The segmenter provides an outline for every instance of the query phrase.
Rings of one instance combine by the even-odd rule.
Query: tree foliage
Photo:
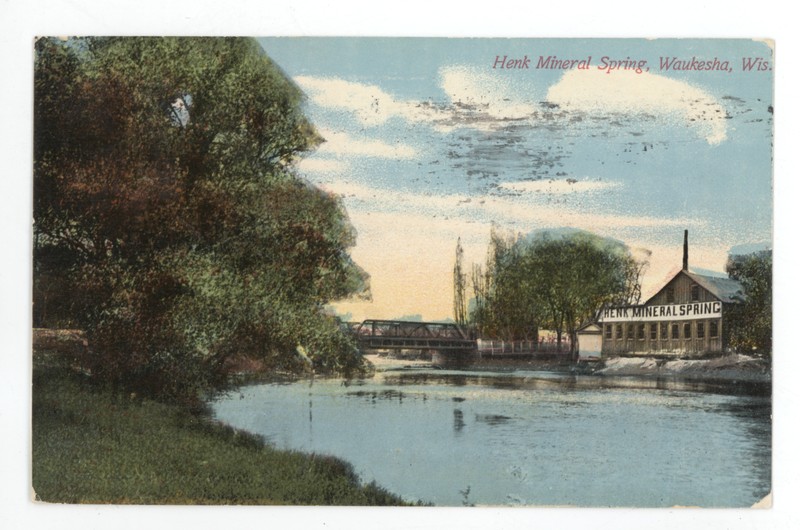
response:
[[[561,235],[544,232],[526,237],[503,235],[493,228],[485,271],[477,269],[472,279],[477,302],[473,304],[472,317],[482,334],[511,340],[535,338],[540,327],[555,330],[560,343],[563,332],[568,333],[575,343],[575,333],[580,325],[593,319],[604,305],[631,303],[637,302],[641,292],[640,277],[647,260],[637,260],[623,243],[584,232],[571,232]]]
[[[35,49],[34,234],[34,325],[85,328],[96,353],[95,372],[102,378],[167,396],[184,395],[215,385],[227,359],[234,355],[256,356],[275,368],[301,369],[306,361],[296,353],[299,346],[318,369],[349,371],[360,366],[354,347],[322,309],[328,301],[366,291],[368,277],[347,255],[356,237],[340,201],[299,179],[292,164],[322,140],[302,113],[302,95],[251,39],[181,38],[94,38],[69,40],[39,39]]]
[[[737,350],[749,352],[755,351],[763,355],[770,355],[772,351],[772,251],[763,251],[744,255],[730,255],[726,267],[730,278],[739,281],[744,289],[745,299],[742,303],[731,306],[728,310],[727,318],[728,326],[731,331],[729,342],[730,346]]]

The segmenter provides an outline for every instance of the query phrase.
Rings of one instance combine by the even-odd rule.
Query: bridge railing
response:
[[[369,319],[360,323],[351,325],[352,332],[359,337],[403,337],[449,339],[468,339],[466,333],[458,326],[452,323],[401,321],[379,320]]]
[[[360,336],[356,338],[361,348],[370,349],[406,349],[429,350],[444,350],[467,351],[475,350],[476,346],[476,341],[465,339],[446,339],[426,338],[404,337],[380,336]]]
[[[569,354],[570,346],[569,341],[564,341],[560,344],[553,342],[519,341],[486,340],[478,339],[477,344],[478,352],[482,355],[528,355],[537,353],[560,354]]]

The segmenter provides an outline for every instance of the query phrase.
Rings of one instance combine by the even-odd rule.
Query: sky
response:
[[[340,197],[359,236],[351,255],[371,276],[372,301],[337,301],[334,310],[355,320],[419,315],[427,321],[452,317],[452,274],[457,239],[463,243],[466,264],[484,262],[491,226],[516,234],[567,227],[586,230],[625,242],[637,256],[649,255],[650,265],[642,282],[646,297],[680,268],[684,228],[689,230],[691,270],[722,275],[728,252],[772,247],[772,48],[769,42],[746,40],[644,40],[380,38],[259,38],[268,55],[306,93],[305,111],[326,141],[296,166],[302,177]],[[666,66],[678,60],[722,69],[676,70]],[[571,68],[546,68],[557,60],[574,61]],[[758,65],[745,72],[743,61]]]

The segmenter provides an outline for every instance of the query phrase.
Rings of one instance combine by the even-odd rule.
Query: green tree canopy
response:
[[[473,275],[473,285],[480,284],[481,288],[475,291],[482,303],[473,304],[473,316],[483,334],[509,339],[528,338],[540,328],[548,328],[557,332],[560,341],[563,332],[567,332],[574,341],[575,333],[580,325],[593,319],[604,305],[636,303],[641,293],[640,276],[647,262],[646,258],[637,260],[623,243],[582,231],[552,232],[544,231],[524,237],[503,236],[493,229],[485,273]]]
[[[331,300],[366,292],[368,278],[346,252],[355,243],[355,233],[339,200],[301,180],[292,168],[295,161],[322,141],[302,112],[303,95],[268,58],[254,40],[235,38],[91,38],[67,40],[41,39],[36,42],[34,120],[34,326],[76,326],[86,330],[96,355],[93,369],[100,377],[165,395],[184,395],[217,383],[226,360],[237,354],[257,357],[274,368],[299,369],[306,360],[295,352],[304,350],[317,369],[347,371],[360,366],[354,347],[322,309]]]
[[[746,299],[740,304],[732,306],[728,311],[727,321],[731,330],[730,345],[737,350],[749,352],[755,351],[763,355],[770,355],[772,351],[772,250],[768,250],[742,255],[730,255],[726,267],[729,277],[742,283]]]

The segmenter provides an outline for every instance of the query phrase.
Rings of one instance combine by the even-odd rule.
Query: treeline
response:
[[[89,368],[98,379],[165,398],[192,396],[221,384],[229,358],[242,355],[255,358],[271,369],[351,372],[362,368],[355,346],[322,307],[332,299],[368,294],[368,277],[347,254],[356,236],[338,199],[304,182],[293,170],[294,161],[323,141],[301,111],[302,94],[250,38],[86,38],[65,40],[40,38],[35,44],[33,311],[34,326],[84,329],[94,353]]]
[[[624,243],[581,231],[535,233],[528,236],[505,234],[493,226],[485,264],[473,264],[468,274],[465,269],[460,240],[457,244],[454,272],[454,313],[459,324],[471,327],[482,337],[509,340],[535,340],[541,328],[555,331],[559,345],[566,334],[570,339],[570,347],[575,344],[576,332],[581,325],[592,320],[604,305],[635,304],[641,299],[641,277],[648,264],[649,252],[644,252],[638,259]]]
[[[456,322],[484,338],[508,340],[536,340],[541,329],[555,331],[559,347],[565,335],[570,339],[570,350],[574,347],[578,327],[595,319],[603,306],[636,305],[642,301],[641,279],[649,264],[650,251],[637,250],[636,255],[623,243],[582,231],[543,231],[526,236],[503,233],[493,226],[485,264],[473,264],[467,270],[460,239],[457,243],[453,273],[454,311]],[[768,250],[742,255],[730,255],[726,267],[728,277],[741,283],[743,295],[739,303],[726,306],[727,346],[735,351],[769,356],[772,351],[772,252]]]

